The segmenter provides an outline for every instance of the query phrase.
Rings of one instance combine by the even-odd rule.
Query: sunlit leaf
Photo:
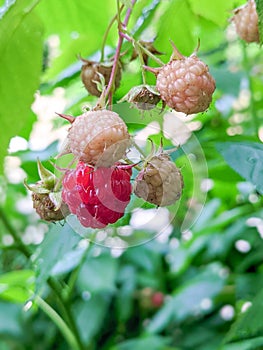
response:
[[[80,291],[88,291],[92,293],[96,292],[101,292],[105,291],[112,292],[116,289],[115,283],[117,271],[117,261],[110,256],[110,255],[105,253],[97,257],[93,257],[88,255],[86,259],[81,268],[78,276],[77,285]],[[96,272],[94,275],[94,270]]]
[[[225,283],[223,278],[219,276],[218,272],[216,272],[217,266],[211,267],[206,269],[208,270],[191,279],[188,283],[179,287],[174,293],[171,299],[164,305],[160,311],[155,314],[147,327],[147,331],[151,333],[156,333],[165,329],[169,325],[184,321],[189,316],[199,311],[200,313],[200,303],[205,298],[214,298],[222,289]]]
[[[0,276],[0,299],[8,300],[14,302],[18,302],[25,303],[33,295],[35,280],[35,275],[33,271],[29,270],[21,270],[17,271],[13,271]]]
[[[263,295],[263,291],[261,290],[252,302],[251,306],[245,313],[241,313],[234,324],[232,326],[225,339],[225,342],[228,343],[230,342],[244,340],[255,337],[262,336],[263,332],[263,325],[261,321],[262,317],[263,310],[262,299]]]
[[[5,156],[9,141],[11,137],[21,134],[26,124],[27,131],[29,129],[27,124],[31,125],[32,121],[30,107],[33,101],[35,92],[39,84],[42,65],[42,60],[43,28],[40,20],[32,11],[40,0],[20,0],[8,10],[0,21],[0,74],[1,78],[0,83],[1,107],[0,112],[1,129],[5,131],[1,135],[0,158],[0,172],[2,171],[3,157]]]
[[[263,185],[262,181],[263,169],[263,145],[259,143],[251,142],[225,142],[223,143],[217,143],[216,145],[218,150],[222,155],[227,163],[238,173],[244,178],[248,181],[255,185],[256,189],[263,195]]]
[[[74,306],[75,315],[77,322],[78,327],[80,331],[81,337],[85,344],[89,344],[92,339],[99,331],[102,326],[105,319],[107,315],[106,315],[108,308],[110,300],[107,296],[103,296],[98,294],[94,295],[92,293],[89,299],[85,300],[79,300]]]
[[[40,245],[37,253],[34,258],[35,259],[36,279],[36,292],[39,292],[48,279],[52,273],[53,268],[58,265],[59,261],[65,259],[65,254],[71,251],[76,246],[80,239],[80,237],[74,232],[70,226],[66,224],[62,226],[58,223],[52,226],[49,231],[46,235],[44,240]]]

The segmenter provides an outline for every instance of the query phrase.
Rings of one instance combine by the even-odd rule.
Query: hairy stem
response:
[[[103,37],[103,40],[101,50],[101,55],[100,62],[103,62],[104,60],[104,52],[106,44],[106,43],[108,36],[109,33],[111,28],[116,20],[118,15],[116,14],[111,20],[107,28]],[[124,5],[122,5],[119,10],[120,14],[121,13],[124,7]]]
[[[142,52],[140,46],[135,42],[134,46],[138,54],[140,62],[142,74],[142,80],[144,85],[146,85],[146,72],[144,68],[143,69],[144,63]]]
[[[120,35],[128,41],[132,43],[134,44],[132,45],[139,47],[141,51],[142,51],[146,54],[153,60],[161,66],[164,66],[165,64],[165,63],[153,54],[147,49],[138,41],[137,41],[129,34],[121,32]]]
[[[105,99],[106,101],[114,87],[116,74],[117,72],[121,50],[122,45],[123,41],[123,37],[120,35],[121,31],[121,26],[126,27],[127,25],[132,12],[132,8],[137,0],[132,0],[132,7],[127,9],[127,10],[123,24],[119,22],[118,23],[119,36],[116,51],[114,57],[113,65],[109,82],[105,94]],[[117,0],[117,7],[118,11],[117,18],[119,18],[120,13],[119,0]],[[110,104],[112,104],[112,101],[110,101],[109,100]],[[111,96],[111,100],[112,100],[112,94]]]
[[[56,311],[47,303],[39,296],[35,296],[35,300],[37,304],[42,310],[53,322],[59,329],[68,343],[71,349],[76,350],[81,350],[76,340],[74,335],[70,329],[64,321]]]
[[[0,218],[7,230],[13,238],[15,243],[16,248],[20,251],[29,259],[31,256],[31,252],[29,248],[24,244],[16,230],[12,225],[8,219],[3,209],[0,206]]]

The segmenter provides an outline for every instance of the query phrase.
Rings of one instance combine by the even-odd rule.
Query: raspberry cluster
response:
[[[115,222],[123,216],[127,205],[129,203],[132,190],[130,179],[132,173],[131,166],[125,165],[119,162],[125,156],[126,151],[130,144],[130,136],[125,123],[117,113],[106,109],[100,109],[86,112],[75,118],[64,115],[59,115],[70,121],[72,124],[68,132],[66,145],[63,153],[72,153],[77,161],[76,169],[69,170],[65,173],[62,184],[62,199],[68,206],[71,213],[76,215],[81,224],[85,227],[98,228],[104,227]]]

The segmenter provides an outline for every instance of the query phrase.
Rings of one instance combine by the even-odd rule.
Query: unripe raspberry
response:
[[[63,185],[62,198],[68,205],[71,212],[77,216],[81,224],[85,227],[98,228],[102,228],[109,224],[114,223],[124,215],[125,209],[129,202],[132,189],[130,178],[132,173],[131,166],[116,164],[110,168],[99,168],[95,169],[79,161],[76,169],[67,171],[63,180]]]
[[[112,69],[112,62],[97,62],[86,60],[82,58],[80,59],[84,62],[81,69],[81,79],[84,85],[87,90],[91,95],[99,97],[102,91],[97,87],[102,84],[101,78],[104,79],[105,86],[107,86],[109,82]],[[119,87],[121,79],[121,64],[118,64],[115,79],[115,90]]]
[[[75,118],[68,133],[68,148],[79,160],[91,165],[98,166],[109,167],[122,158],[125,154],[126,150],[130,143],[130,139],[126,125],[117,113],[107,110],[99,110],[97,111],[89,111]]]
[[[191,114],[205,111],[209,106],[211,102],[213,93],[215,89],[215,82],[209,71],[208,66],[203,62],[194,54],[189,57],[186,57],[180,54],[174,45],[174,53],[170,62],[157,70],[157,77],[156,86],[162,98],[168,106],[179,112],[182,112],[186,114]]]
[[[148,310],[148,311],[160,308],[164,303],[165,296],[161,291],[157,291],[150,287],[146,287],[136,293],[136,295],[139,301],[140,306],[144,309]]]
[[[234,10],[234,15],[232,19],[235,25],[236,29],[237,32],[240,37],[240,38],[249,43],[252,42],[259,42],[258,16],[256,9],[256,5],[254,0],[248,0],[248,2],[244,5]]]
[[[162,153],[154,156],[149,160],[145,162],[144,169],[140,171],[135,180],[135,184],[134,193],[139,197],[150,203],[154,204],[158,206],[165,206],[173,204],[181,197],[183,186],[183,179],[180,170],[176,166],[170,159],[169,154]]]
[[[67,205],[62,201],[61,194],[61,190],[55,189],[58,181],[55,175],[43,166],[39,160],[37,161],[38,168],[38,173],[41,180],[34,184],[28,185],[24,180],[24,185],[28,190],[32,191],[32,195],[33,207],[36,211],[40,218],[47,221],[58,221],[62,220],[69,214],[69,210]]]
[[[154,108],[159,102],[161,98],[160,99],[160,94],[156,90],[154,86],[144,85],[140,85],[132,88],[119,102],[127,101],[131,103],[137,108],[141,110],[150,110]]]
[[[32,193],[33,206],[40,218],[46,221],[59,221],[64,219],[66,215],[64,214],[69,213],[68,208],[66,204],[62,202],[60,208],[56,208],[55,204],[51,199],[49,195],[50,194],[40,194],[36,193]]]

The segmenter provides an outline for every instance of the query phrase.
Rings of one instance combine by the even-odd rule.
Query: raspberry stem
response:
[[[61,332],[67,340],[68,344],[70,344],[71,348],[75,350],[79,350],[79,347],[77,342],[73,334],[70,329],[60,315],[46,302],[39,296],[38,295],[34,298],[37,304],[42,310],[57,326]]]
[[[140,47],[137,42],[134,42],[134,46],[137,52],[139,57],[140,63],[142,70],[142,80],[144,85],[146,85],[147,81],[146,80],[146,72],[144,68],[143,70],[144,62],[142,52],[142,51]]]
[[[129,19],[131,15],[133,6],[136,2],[136,0],[131,0],[132,6],[128,8],[123,23],[120,22],[120,11],[119,0],[117,0],[117,8],[118,12],[117,16],[118,22],[119,37],[117,46],[115,54],[111,73],[108,85],[104,95],[105,101],[110,96],[110,103],[111,106],[112,102],[112,94],[111,97],[110,94],[114,86],[116,73],[117,73],[117,69],[121,51],[122,44],[123,42],[123,38],[120,34],[122,25],[123,27],[127,26]]]
[[[104,34],[102,44],[101,51],[101,55],[100,62],[103,62],[104,60],[104,52],[106,44],[106,43],[108,36],[109,33],[111,28],[116,20],[117,20],[118,17],[117,13],[111,20]],[[122,5],[119,10],[120,13],[120,15],[124,7],[124,5]]]
[[[135,39],[129,34],[122,32],[120,32],[120,34],[123,38],[132,43],[133,43],[134,47],[136,44],[140,49],[142,51],[146,54],[153,60],[161,66],[163,66],[166,64],[163,62],[141,44],[140,42]]]
[[[30,258],[31,256],[31,250],[25,245],[24,244],[19,235],[9,221],[3,209],[0,206],[0,219],[4,225],[7,230],[13,238],[18,250],[22,252],[27,258]]]

